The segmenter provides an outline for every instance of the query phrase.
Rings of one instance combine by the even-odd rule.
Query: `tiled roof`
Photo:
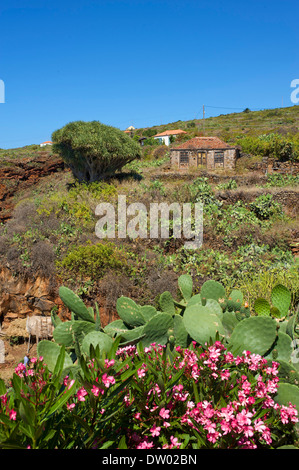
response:
[[[44,141],[46,142],[42,142],[42,144],[52,144],[52,141]]]
[[[176,130],[168,130],[158,134],[154,135],[154,137],[166,136],[171,135],[186,134],[186,132],[182,130],[178,129]]]
[[[217,137],[195,137],[177,146],[172,148],[173,150],[178,149],[221,149],[232,148],[231,146]]]

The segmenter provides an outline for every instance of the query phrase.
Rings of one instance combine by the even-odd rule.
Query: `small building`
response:
[[[192,168],[200,168],[208,170],[212,170],[217,168],[234,169],[236,162],[238,152],[237,148],[231,146],[217,137],[195,137],[171,149],[170,152],[171,166],[176,169],[180,170]]]
[[[156,139],[157,139],[162,143],[169,146],[171,142],[170,143],[170,139],[171,137],[175,137],[178,135],[182,134],[186,134],[188,133],[180,129],[175,129],[177,130],[168,130],[161,133],[159,133],[153,136],[155,140]]]
[[[136,130],[134,126],[130,126],[123,132],[127,134],[131,134],[135,131],[133,130]]]
[[[40,147],[43,147],[47,145],[52,145],[53,144],[52,141],[46,141],[42,143],[41,142]]]

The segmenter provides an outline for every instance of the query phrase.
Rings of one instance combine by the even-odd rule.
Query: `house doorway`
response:
[[[206,168],[207,164],[207,157],[206,152],[198,151],[197,156],[197,166],[202,168]]]

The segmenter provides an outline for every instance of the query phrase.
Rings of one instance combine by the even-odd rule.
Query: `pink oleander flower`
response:
[[[230,373],[228,369],[223,369],[225,370],[220,371],[221,380],[228,380],[230,377]]]
[[[294,423],[298,422],[297,413],[298,415],[297,409],[290,403],[288,407],[284,405],[281,406],[280,412],[281,420],[283,424],[287,424],[289,421],[289,420]]]
[[[85,401],[85,396],[88,394],[86,390],[83,387],[79,389],[77,393],[77,397],[79,401]]]
[[[236,417],[238,425],[241,426],[251,425],[251,420],[250,418],[254,415],[250,412],[248,412],[244,409],[239,413],[237,413]]]
[[[173,436],[172,436],[170,437],[171,443],[170,449],[171,447],[175,447],[178,448],[183,444],[178,442],[178,438]]]
[[[261,419],[256,419],[254,422],[254,427],[255,431],[260,432],[258,433],[262,433],[268,429],[265,424]]]
[[[157,427],[154,425],[150,430],[152,437],[156,437],[160,435],[161,427]]]
[[[75,407],[75,403],[68,404],[67,402],[67,408],[69,411],[73,411],[71,410]]]
[[[17,413],[16,412],[16,411],[12,409],[12,410],[9,411],[9,419],[12,420],[16,420]]]
[[[101,394],[104,394],[104,390],[99,387],[98,387],[95,385],[94,384],[91,390],[91,391],[95,397],[97,397]]]
[[[144,372],[146,372],[144,368],[140,368],[140,370],[139,368],[137,372],[138,374],[138,378],[140,378],[145,377],[146,373]]]
[[[169,410],[168,410],[164,408],[162,408],[159,413],[159,416],[164,419],[168,419],[169,418],[170,414]]]
[[[153,442],[149,442],[146,440],[143,441],[139,444],[138,444],[136,448],[139,449],[148,449],[153,448],[154,445]]]
[[[112,385],[115,384],[115,378],[113,376],[109,376],[105,373],[104,375],[103,373],[102,380],[106,388],[109,388],[111,384]]]
[[[105,360],[105,364],[106,368],[108,368],[114,365],[115,364],[115,360],[113,359],[110,360],[106,359]]]

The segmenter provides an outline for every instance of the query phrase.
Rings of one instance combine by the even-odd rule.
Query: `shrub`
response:
[[[108,269],[122,270],[127,264],[126,260],[123,254],[117,249],[113,243],[98,244],[82,246],[71,248],[65,257],[62,261],[57,262],[57,266],[59,269],[66,270],[74,274],[80,275],[84,277],[89,277],[95,280],[104,276]]]
[[[57,358],[54,371],[50,372],[42,357],[30,359],[27,365],[21,363],[16,367],[10,388],[6,389],[4,382],[0,379],[0,448],[67,449],[123,449],[222,449],[275,449],[285,445],[294,446],[296,439],[295,427],[298,420],[298,414],[293,402],[281,403],[276,398],[279,385],[278,371],[279,365],[276,361],[269,362],[259,355],[245,351],[240,355],[233,355],[219,340],[203,348],[194,343],[188,348],[177,347],[172,351],[167,347],[153,344],[147,348],[133,346],[119,347],[117,341],[107,354],[91,347],[88,357],[81,356],[77,367],[64,369],[65,360],[64,349]]]
[[[253,202],[249,205],[250,209],[254,212],[257,217],[262,220],[269,219],[271,216],[281,214],[282,212],[281,204],[277,203],[278,202],[273,201],[273,195],[271,194],[262,194],[256,198],[254,202]]]

